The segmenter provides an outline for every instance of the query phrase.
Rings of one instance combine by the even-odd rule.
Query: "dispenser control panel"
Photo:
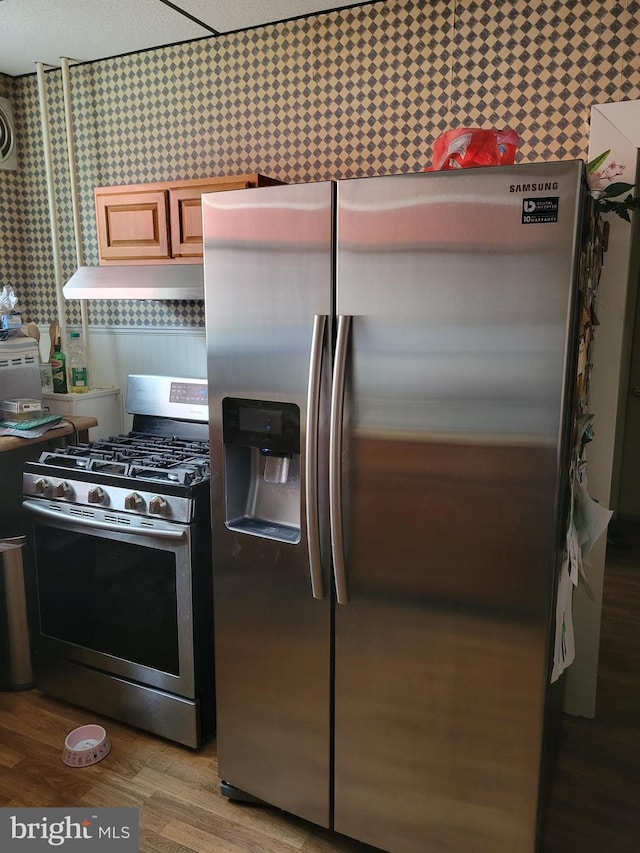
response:
[[[223,443],[252,447],[275,454],[291,454],[300,452],[300,411],[298,406],[290,403],[234,398],[223,398]]]

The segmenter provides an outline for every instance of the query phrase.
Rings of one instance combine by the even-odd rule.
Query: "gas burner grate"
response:
[[[72,469],[80,469],[84,470],[88,469],[91,461],[89,457],[84,457],[68,455],[63,452],[54,453],[46,452],[39,457],[39,462],[47,466],[54,466]]]
[[[129,470],[129,463],[116,461],[107,459],[92,458],[89,463],[89,470],[98,473],[106,474],[127,475]]]
[[[102,476],[108,478],[119,477],[130,481],[127,485],[132,487],[136,480],[152,483],[190,486],[208,480],[210,471],[208,442],[146,433],[131,432],[75,446],[70,446],[41,454],[40,461],[45,466],[53,466],[69,470],[84,470],[94,475],[97,483]]]
[[[129,471],[129,475],[138,480],[142,480],[151,481],[155,483],[170,483],[184,485],[191,485],[204,479],[203,472],[197,468],[193,467],[183,467],[149,468],[132,466]]]

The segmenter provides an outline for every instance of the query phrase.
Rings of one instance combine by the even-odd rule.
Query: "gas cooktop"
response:
[[[97,478],[102,474],[152,482],[191,485],[209,479],[209,442],[184,440],[176,437],[150,435],[132,432],[128,434],[113,436],[107,439],[68,447],[64,449],[42,453],[38,461],[41,466],[52,466],[69,470],[94,472]]]
[[[134,516],[140,520],[154,518],[169,522],[188,522],[208,515],[210,470],[209,461],[207,389],[205,380],[133,375],[128,380],[127,411],[134,416],[132,432],[42,453],[38,461],[26,462],[23,474],[23,494],[26,502],[42,501],[50,512],[69,515],[81,512],[104,522],[132,523]]]

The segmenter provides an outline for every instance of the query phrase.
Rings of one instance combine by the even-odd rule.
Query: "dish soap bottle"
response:
[[[53,385],[53,389],[54,393],[67,393],[66,356],[61,351],[61,344],[59,338],[54,347],[54,353],[51,362]]]
[[[79,332],[71,332],[68,356],[68,370],[70,389],[71,393],[84,393],[89,390],[88,375],[86,363],[86,357],[82,340]]]

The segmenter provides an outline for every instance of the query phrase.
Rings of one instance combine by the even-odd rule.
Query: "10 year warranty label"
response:
[[[522,224],[556,223],[558,221],[559,197],[545,197],[543,198],[524,198],[522,204]]]

